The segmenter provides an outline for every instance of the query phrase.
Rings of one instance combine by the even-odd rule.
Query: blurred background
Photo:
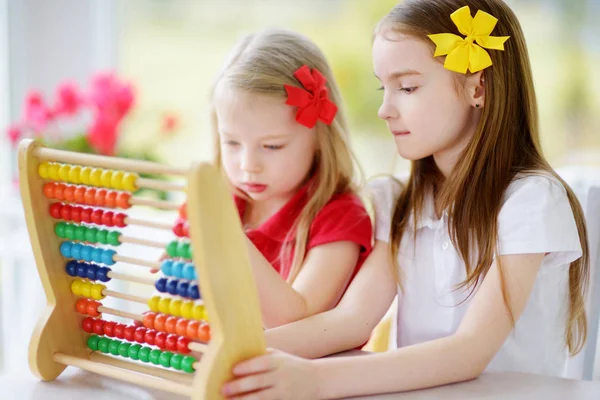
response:
[[[268,27],[284,27],[302,32],[314,40],[328,57],[342,91],[351,121],[354,148],[367,177],[380,173],[403,173],[409,163],[396,157],[396,149],[376,113],[382,99],[371,66],[371,33],[376,22],[392,8],[396,0],[99,0],[0,0],[0,369],[25,367],[26,340],[45,301],[32,260],[16,184],[15,144],[21,137],[38,137],[54,147],[155,160],[178,166],[186,165],[192,160],[210,160],[212,147],[208,130],[207,109],[209,88],[227,53],[242,34]],[[552,165],[569,176],[574,185],[584,186],[600,178],[600,40],[600,0],[508,0],[522,23],[529,48],[539,103],[543,150]],[[106,119],[105,107],[116,107],[119,115]]]

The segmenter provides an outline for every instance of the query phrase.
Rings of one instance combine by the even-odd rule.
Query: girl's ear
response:
[[[478,109],[484,108],[485,100],[485,82],[483,70],[472,74],[467,77],[466,83],[467,95],[469,103],[474,107]]]

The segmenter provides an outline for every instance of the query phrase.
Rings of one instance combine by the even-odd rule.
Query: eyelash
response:
[[[264,145],[264,149],[265,148],[269,150],[279,150],[283,148],[285,146],[283,145]]]
[[[418,88],[416,87],[404,87],[399,89],[399,91],[401,91],[407,94],[412,94]],[[383,86],[382,86],[377,89],[377,90],[381,91],[385,90]]]

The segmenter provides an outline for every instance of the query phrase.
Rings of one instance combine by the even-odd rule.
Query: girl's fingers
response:
[[[233,397],[264,389],[271,388],[276,382],[275,377],[275,373],[271,372],[266,372],[239,378],[227,383],[222,387],[222,394],[228,397]],[[245,399],[249,397],[240,397]]]
[[[273,353],[268,353],[268,354],[245,361],[239,363],[235,365],[232,372],[235,376],[240,376],[270,371],[277,367],[277,356]]]

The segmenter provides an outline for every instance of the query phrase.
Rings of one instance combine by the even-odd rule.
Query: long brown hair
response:
[[[497,250],[497,220],[506,190],[512,181],[527,174],[544,173],[550,174],[564,186],[574,215],[583,252],[583,256],[569,265],[569,303],[564,342],[572,355],[582,350],[587,334],[587,324],[584,306],[584,299],[589,277],[589,256],[586,230],[582,209],[573,192],[549,165],[542,154],[539,138],[538,111],[528,53],[523,33],[515,15],[505,3],[499,0],[407,0],[393,8],[378,24],[374,34],[383,35],[390,31],[406,34],[425,41],[433,48],[433,43],[425,35],[440,33],[460,34],[449,15],[467,4],[473,13],[480,9],[498,18],[493,36],[510,36],[503,51],[489,51],[494,66],[484,69],[485,89],[485,106],[475,133],[449,177],[444,179],[431,156],[412,162],[409,179],[395,205],[390,236],[391,250],[395,277],[401,282],[400,272],[396,261],[402,236],[411,215],[415,218],[420,215],[426,194],[433,192],[441,209],[448,210],[449,235],[465,264],[467,277],[457,288],[470,288],[470,296],[492,266]],[[514,315],[510,307],[503,268],[497,260],[504,300],[514,327]]]

